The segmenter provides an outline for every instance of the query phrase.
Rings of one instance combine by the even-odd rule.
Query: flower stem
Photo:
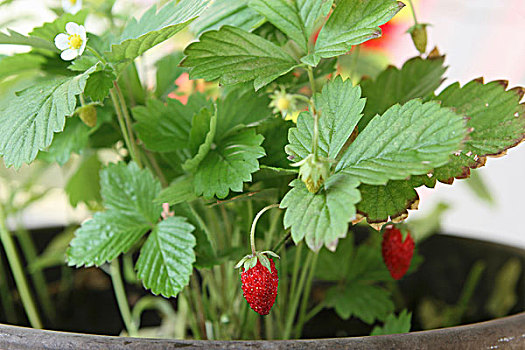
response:
[[[415,8],[413,4],[412,0],[408,0],[410,4],[412,15],[414,20],[414,24],[416,24],[417,26],[418,23],[415,12]]]
[[[315,162],[318,158],[318,154],[319,126],[318,128],[319,121],[319,117],[314,105],[313,98],[316,92],[315,80],[312,67],[308,66],[307,69],[310,84],[312,92],[312,95],[310,99],[310,104],[311,112],[313,116],[314,120],[314,124],[312,140],[312,153],[314,157]]]
[[[252,256],[255,256],[256,252],[255,241],[255,230],[257,222],[264,212],[268,211],[268,210],[279,206],[279,204],[273,204],[268,206],[267,206],[260,210],[255,217],[252,223],[250,234],[250,239],[252,252]]]
[[[117,303],[123,320],[127,331],[130,336],[137,336],[137,330],[135,325],[132,319],[130,308],[128,303],[126,294],[120,270],[120,264],[118,258],[115,258],[111,263],[110,270],[110,274]]]
[[[137,156],[135,152],[135,147],[131,142],[123,115],[121,107],[119,101],[118,95],[115,88],[110,89],[110,95],[112,100],[117,117],[118,121],[126,146],[130,153],[132,160],[136,162],[142,168],[142,164],[140,160]]]
[[[0,240],[2,241],[9,264],[14,277],[17,288],[29,321],[32,327],[40,329],[43,327],[39,314],[31,294],[22,266],[11,235],[7,228],[6,221],[6,216],[5,216],[3,207],[0,203]]]
[[[86,49],[92,53],[98,60],[105,64],[107,64],[107,61],[94,49],[89,46],[86,46]]]

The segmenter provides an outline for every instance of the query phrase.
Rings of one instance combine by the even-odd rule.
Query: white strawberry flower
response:
[[[87,40],[85,27],[74,22],[70,22],[66,24],[66,33],[68,34],[62,33],[57,35],[54,40],[55,44],[58,49],[62,50],[61,57],[63,60],[68,61],[72,60],[79,56],[81,56],[84,51],[86,47]]]
[[[64,11],[68,13],[75,14],[82,9],[82,0],[62,0],[62,6]]]

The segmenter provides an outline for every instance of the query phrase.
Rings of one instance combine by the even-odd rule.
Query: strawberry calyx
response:
[[[272,272],[270,262],[266,254],[276,258],[281,258],[277,254],[271,251],[265,251],[261,252],[255,252],[255,254],[249,254],[243,257],[235,266],[236,269],[243,267],[245,272],[252,268],[256,266],[258,261],[265,267],[267,268],[270,273]]]

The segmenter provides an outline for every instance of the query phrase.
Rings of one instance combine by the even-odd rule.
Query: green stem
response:
[[[143,149],[145,154],[147,158],[151,165],[152,169],[157,175],[163,187],[167,187],[169,184],[160,167],[155,157],[151,152],[144,148]]]
[[[288,229],[288,233],[276,244],[272,250],[273,252],[277,253],[281,248],[291,237],[291,233]]]
[[[8,323],[13,324],[17,324],[17,316],[14,308],[13,307],[14,304],[6,276],[8,276],[2,260],[0,257],[0,300]]]
[[[315,272],[317,264],[318,258],[318,254],[314,252],[314,255],[310,269],[307,279],[306,286],[302,291],[303,296],[302,297],[298,321],[296,325],[295,332],[296,337],[300,338],[300,334],[305,323],[306,310],[308,305],[309,297],[312,287],[313,279]]]
[[[3,207],[0,203],[0,240],[2,241],[9,264],[26,313],[32,327],[40,329],[43,327],[39,314],[33,299],[23,270],[22,265],[15,247],[15,245],[11,235],[6,226],[6,216],[5,216]]]
[[[89,46],[86,46],[86,49],[92,53],[98,60],[105,64],[107,64],[107,62],[96,50]]]
[[[124,286],[121,274],[120,268],[120,264],[118,258],[116,258],[111,262],[110,269],[110,274],[112,282],[115,295],[120,312],[129,336],[137,336],[137,329],[133,321]]]
[[[279,206],[279,204],[273,204],[268,206],[267,206],[260,210],[255,217],[252,223],[251,229],[250,232],[250,239],[252,252],[252,256],[256,256],[255,237],[255,229],[258,221],[263,214],[267,211],[271,209]]]
[[[119,126],[125,142],[126,146],[130,153],[131,158],[136,162],[139,161],[136,156],[132,147],[127,131],[121,108],[119,102],[117,95],[113,87],[110,91],[110,96],[112,100],[117,117]]]
[[[314,105],[313,98],[316,92],[316,87],[315,80],[312,67],[308,66],[307,68],[308,76],[312,92],[312,96],[310,100],[310,104],[311,112],[313,116],[314,120],[314,124],[312,140],[312,153],[314,157],[315,162],[318,158],[318,151],[319,129],[319,117]]]
[[[414,24],[416,24],[417,26],[418,23],[415,12],[415,8],[413,4],[412,0],[408,0],[410,4],[412,15],[414,20]]]
[[[127,130],[128,138],[131,147],[129,152],[132,152],[132,157],[139,166],[139,167],[143,167],[141,162],[140,157],[138,157],[139,152],[132,128],[132,123],[128,108],[126,102],[119,85],[116,79],[113,83],[122,113],[126,130]]]
[[[309,253],[305,263],[302,267],[303,269],[301,273],[300,279],[294,294],[291,293],[292,301],[287,311],[287,318],[284,331],[283,338],[285,340],[290,338],[292,331],[292,327],[297,313],[297,309],[299,305],[299,301],[304,291],[303,289],[305,285],[307,274],[310,268],[314,253]],[[305,299],[308,296],[304,295]]]
[[[50,321],[55,319],[55,311],[48,290],[45,278],[41,267],[38,267],[30,272],[31,277],[36,290],[37,296],[42,306],[44,312]],[[17,235],[23,254],[28,265],[31,265],[37,258],[37,251],[29,232],[23,228],[22,223],[18,223]]]

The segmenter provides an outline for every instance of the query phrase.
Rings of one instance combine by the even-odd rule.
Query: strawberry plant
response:
[[[415,188],[467,178],[472,170],[483,166],[487,157],[502,155],[525,138],[524,88],[508,89],[505,81],[486,82],[478,78],[464,85],[454,83],[442,88],[446,68],[442,54],[426,47],[426,24],[415,24],[411,31],[419,54],[399,68],[391,66],[364,80],[358,64],[344,67],[345,56],[358,63],[360,45],[381,36],[381,27],[406,6],[397,0],[172,0],[124,23],[107,4],[97,9],[94,4],[68,3],[57,19],[23,34],[10,30],[0,34],[0,44],[23,45],[30,51],[0,58],[0,153],[6,166],[18,169],[26,164],[56,163],[73,169],[65,190],[73,206],[86,205],[93,213],[75,232],[65,254],[67,265],[79,268],[97,266],[109,273],[128,335],[141,335],[140,318],[144,303],[129,304],[121,273],[126,270],[128,284],[140,284],[156,296],[151,305],[175,306],[181,331],[167,335],[203,339],[288,338],[301,336],[304,325],[324,309],[333,309],[343,319],[354,317],[375,328],[372,335],[409,331],[411,314],[394,303],[392,284],[418,267],[417,242],[401,223],[420,202]],[[147,52],[180,32],[193,34],[195,39],[180,52],[164,44],[161,57],[152,65]],[[28,298],[23,275],[16,275],[24,305],[35,327],[42,326]],[[95,34],[85,17],[102,16],[111,24],[105,31]],[[368,225],[375,229],[364,242],[351,232],[355,225]],[[1,239],[7,252],[14,249],[5,225]],[[324,281],[328,287],[313,298],[314,281]],[[21,263],[11,252],[8,260],[15,271]],[[350,68],[352,79],[339,73]]]

